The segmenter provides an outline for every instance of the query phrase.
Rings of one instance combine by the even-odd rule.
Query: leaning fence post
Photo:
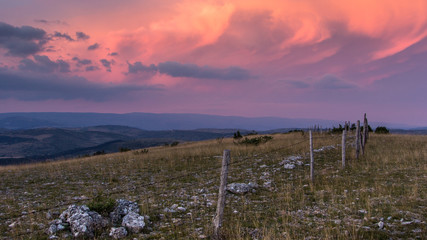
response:
[[[364,122],[362,138],[362,152],[363,156],[365,152],[365,146],[367,141],[368,131],[368,125],[366,116],[366,112],[364,115]]]
[[[313,148],[313,143],[312,132],[310,129],[309,133],[310,147],[310,177],[312,184],[314,181],[314,165]]]
[[[346,167],[345,166],[345,162],[346,148],[346,131],[344,128],[342,138],[342,168]]]
[[[219,239],[220,239],[220,230],[222,225],[224,209],[225,204],[226,190],[228,171],[228,167],[230,160],[230,150],[224,150],[223,154],[222,167],[220,179],[221,180],[220,184],[218,201],[217,206],[216,215],[214,219],[214,238]]]
[[[355,139],[356,143],[356,159],[359,159],[360,149],[360,120],[357,121],[356,132],[356,141]]]

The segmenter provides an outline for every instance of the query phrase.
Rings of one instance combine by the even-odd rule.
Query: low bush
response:
[[[375,133],[378,134],[388,134],[389,132],[389,130],[384,126],[379,126],[375,129]]]
[[[265,143],[273,139],[273,137],[269,136],[260,136],[262,137],[249,138],[245,137],[243,140],[239,141],[240,144],[253,145],[258,145],[262,143]]]
[[[102,194],[98,194],[91,202],[89,202],[88,206],[90,210],[95,211],[104,216],[108,216],[110,212],[111,212],[114,210],[115,206],[116,203],[114,199],[107,197],[103,196]]]

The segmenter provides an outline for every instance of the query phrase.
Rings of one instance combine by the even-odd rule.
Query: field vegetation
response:
[[[347,146],[348,160],[345,170],[341,168],[341,135],[314,133],[315,182],[310,183],[308,134],[301,132],[294,133],[268,135],[269,140],[255,144],[240,144],[229,138],[197,142],[181,143],[173,147],[168,146],[154,147],[148,149],[93,156],[85,158],[27,165],[0,167],[0,239],[47,239],[48,215],[56,215],[66,209],[69,204],[86,204],[107,213],[114,199],[122,198],[137,201],[143,214],[150,216],[152,224],[149,231],[127,238],[168,239],[209,239],[212,233],[212,219],[215,215],[222,153],[224,149],[231,149],[231,160],[228,182],[255,183],[259,186],[255,192],[239,195],[227,194],[225,216],[222,232],[226,239],[423,239],[427,237],[427,136],[380,134],[371,133],[364,156],[354,160],[354,147],[351,138]],[[285,169],[282,162],[291,156],[301,156],[302,165],[298,165],[293,169]],[[164,211],[174,205],[182,207],[182,211]],[[105,239],[105,235],[100,234],[96,239]],[[247,136],[248,139],[261,136]]]

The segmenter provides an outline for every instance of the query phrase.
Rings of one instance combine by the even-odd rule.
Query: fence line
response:
[[[205,172],[209,172],[215,170],[221,169],[221,167],[213,167],[208,169],[204,168],[200,168],[188,173],[182,174],[174,177],[170,177],[156,182],[152,182],[135,186],[138,188],[144,188],[164,183],[171,182],[175,180],[187,177],[192,176],[197,173]],[[79,199],[55,205],[51,207],[47,207],[31,211],[30,214],[36,214],[46,212],[73,204],[89,201],[95,199],[96,195],[92,197],[88,197],[83,199]],[[304,139],[304,140],[294,143],[269,151],[269,153],[276,152],[290,148],[308,141],[308,139]],[[1,217],[0,216],[0,220],[13,220],[11,221],[17,220],[23,217],[25,215],[17,214],[7,218]],[[129,191],[124,189],[122,190],[106,192],[105,195],[111,196],[110,195],[123,193]],[[249,158],[243,158],[243,160],[230,162],[228,165],[237,165],[241,163],[245,163]],[[20,236],[32,234],[34,232],[26,232],[26,233],[15,235],[16,236]],[[145,170],[149,170],[151,168],[142,168]],[[211,179],[218,178],[216,177]],[[38,231],[33,231],[36,232]]]
[[[309,139],[305,139],[301,141],[284,146],[267,152],[268,153],[278,152],[282,150],[289,149],[300,144],[305,143],[308,141],[310,142],[310,178],[313,183],[314,177],[314,168],[313,143],[313,139],[330,139],[332,140],[337,139],[341,136],[338,135],[320,136],[313,137],[310,129],[309,134]],[[145,188],[151,186],[157,185],[190,176],[194,175],[195,173],[199,174],[205,172],[210,172],[214,170],[223,169],[224,165],[225,152],[224,150],[223,163],[221,167],[204,168],[200,168],[184,174],[179,175],[174,177],[170,177],[159,181],[153,182],[148,183],[136,186],[136,188]],[[83,199],[80,199],[59,204],[55,205],[52,207],[48,207],[32,211],[31,214],[35,214],[49,211],[50,210],[56,209],[72,204],[93,200],[96,196]],[[228,161],[226,165],[227,167],[231,165],[239,166],[240,163],[244,163],[251,157],[247,157],[237,161],[230,162],[229,151],[228,154]],[[345,166],[345,129],[343,132],[343,167]],[[129,190],[118,190],[109,192],[105,195],[110,195],[123,193]],[[36,230],[32,232],[27,232],[19,234],[13,236],[22,236],[32,234],[39,231]],[[363,136],[361,133],[363,139],[360,139],[361,143],[366,142],[367,136],[365,132],[366,127],[365,126]],[[16,220],[22,217],[24,217],[21,215],[17,216],[12,216],[12,218],[2,218],[9,220]],[[226,185],[226,181],[222,182],[223,176],[221,172],[221,190]],[[356,149],[358,145],[358,134],[356,130]],[[218,220],[219,224],[217,224],[219,229],[222,220]],[[220,193],[221,197],[225,198],[225,194]],[[364,151],[364,145],[362,144],[362,151]],[[149,170],[151,168],[142,168],[145,170]],[[211,180],[218,178],[216,177],[212,177]],[[218,211],[219,206],[217,209],[217,214],[219,217]],[[219,230],[215,232],[219,234]],[[367,123],[367,119],[365,122]],[[226,174],[225,177],[226,180]],[[222,209],[223,212],[223,206]]]

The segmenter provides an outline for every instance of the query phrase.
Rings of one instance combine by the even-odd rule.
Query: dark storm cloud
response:
[[[86,40],[90,38],[90,36],[82,32],[76,32],[76,38],[79,40]]]
[[[85,68],[85,72],[86,70],[87,72],[99,70],[99,67],[95,66],[88,66]]]
[[[116,56],[120,55],[116,52],[112,52],[112,53],[107,54],[110,56]]]
[[[92,45],[91,45],[86,49],[90,50],[95,50],[99,48],[101,46],[97,43],[96,43]]]
[[[349,83],[348,83],[343,80],[339,78],[334,75],[329,74],[324,76],[321,79],[314,84],[314,87],[320,89],[329,89],[333,90],[338,89],[349,89],[357,87],[353,85]]]
[[[140,62],[136,62],[133,64],[127,62],[128,66],[128,73],[132,73],[135,74],[139,72],[157,72],[158,69],[157,68],[154,64],[152,64],[148,66],[144,65]]]
[[[183,77],[205,79],[210,79],[233,80],[242,80],[252,78],[247,70],[237,67],[220,68],[216,68],[208,66],[200,66],[193,64],[184,64],[176,62],[169,61],[167,62],[159,63],[158,66],[159,72],[165,74],[169,75],[173,77]]]
[[[168,75],[172,77],[182,77],[204,79],[236,80],[243,80],[252,78],[252,77],[248,70],[239,67],[217,68],[212,67],[208,66],[200,66],[193,64],[184,64],[176,62],[169,61],[160,63],[156,66],[152,64],[148,66],[144,65],[140,62],[136,62],[133,64],[128,63],[128,73],[149,72],[157,72]]]
[[[19,56],[24,57],[29,55],[34,54],[42,50],[43,45],[47,42],[46,32],[42,29],[36,28],[29,26],[15,27],[9,24],[0,21],[0,48],[3,48],[7,50],[7,54],[14,56]]]
[[[27,101],[39,101],[56,99],[65,100],[82,99],[90,101],[101,102],[117,99],[121,99],[125,96],[130,96],[132,93],[146,91],[156,91],[160,90],[159,88],[134,85],[120,85],[93,83],[82,77],[76,77],[60,76],[53,74],[43,74],[39,76],[36,74],[26,74],[22,72],[15,72],[4,70],[0,70],[0,99],[6,99],[10,98]]]
[[[34,57],[34,61],[30,59],[25,59],[21,60],[19,65],[18,68],[23,71],[28,71],[42,73],[63,72],[63,73],[70,72],[70,65],[66,62],[62,60],[58,60],[54,61],[50,60],[48,56],[35,55]]]
[[[81,59],[77,57],[73,57],[72,60],[77,62],[77,64],[78,66],[91,64],[92,62],[91,60],[87,59]]]
[[[101,59],[100,61],[102,65],[106,68],[106,71],[111,72],[111,66],[112,62],[107,60],[108,59]]]
[[[74,39],[72,37],[65,33],[55,32],[53,36],[59,38],[63,38],[69,41],[74,41]]]

